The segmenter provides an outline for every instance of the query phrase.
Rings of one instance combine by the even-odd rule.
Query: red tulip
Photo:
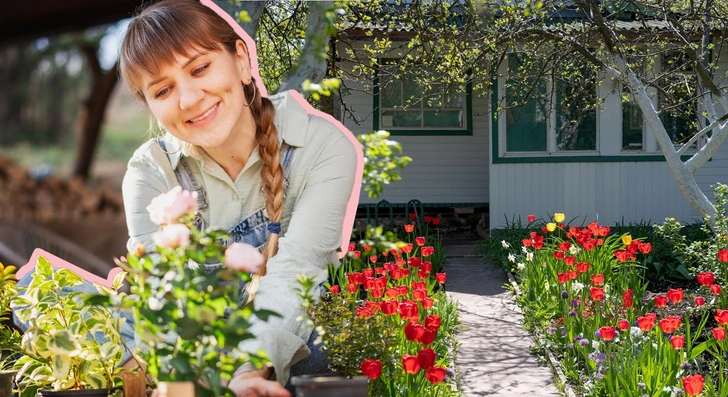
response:
[[[412,233],[414,230],[414,224],[406,224],[405,223],[404,228],[407,233]]]
[[[404,354],[402,361],[404,371],[409,374],[416,374],[421,370],[417,357],[412,355]]]
[[[410,212],[409,217],[411,220],[415,220],[417,217],[415,213],[411,213]]]
[[[413,248],[413,245],[410,243],[400,248],[400,250],[404,253],[408,254],[412,252]]]
[[[421,303],[423,308],[425,309],[429,309],[433,307],[434,305],[434,299],[432,298],[426,297],[428,298],[424,298]]]
[[[404,330],[406,338],[411,341],[415,341],[420,339],[424,333],[426,329],[422,324],[416,323],[409,323],[405,326]]]
[[[663,308],[667,306],[667,296],[663,295],[657,295],[659,296],[655,296],[654,299],[655,305],[659,308]]]
[[[420,247],[425,245],[426,239],[425,241],[425,237],[421,236],[417,237],[416,236],[415,241],[416,245],[420,246]]]
[[[427,222],[428,224],[432,221],[432,217],[427,215],[423,218],[426,224]]]
[[[601,338],[605,340],[606,341],[610,341],[614,339],[616,333],[615,331],[615,327],[611,326],[604,326],[600,328],[600,332]]]
[[[534,215],[533,214],[529,214],[527,217],[528,222],[531,223],[535,222],[535,218],[536,219]]]
[[[444,284],[446,281],[447,277],[446,273],[436,273],[435,276],[436,282],[439,284]]]
[[[334,285],[330,287],[330,292],[333,294],[338,294],[342,291],[341,290],[339,285]]]
[[[425,329],[424,333],[423,334],[418,340],[418,342],[424,345],[429,345],[433,343],[434,342],[437,331],[435,330]]]
[[[728,262],[728,249],[721,249],[718,253],[717,255],[718,259],[722,262]]]
[[[702,297],[699,296],[695,298],[695,304],[698,306],[703,306],[705,303],[705,299]]]
[[[576,258],[572,256],[565,256],[564,259],[565,264],[568,266],[573,266]]]
[[[661,319],[659,323],[661,330],[665,333],[670,334],[679,328],[682,319],[678,316],[672,316],[672,315],[666,318]]]
[[[712,332],[715,339],[721,341],[725,339],[726,337],[726,329],[722,327],[718,327],[713,329]]]
[[[604,275],[602,274],[596,274],[591,276],[591,281],[594,285],[598,286],[603,284],[604,282]]]
[[[590,289],[590,293],[591,297],[594,301],[601,301],[603,300],[605,296],[604,291],[602,288],[595,287],[591,287]]]
[[[592,239],[588,239],[582,244],[583,248],[587,251],[589,251],[593,250],[596,246],[596,240]]]
[[[641,330],[647,332],[651,330],[654,326],[654,320],[651,319],[645,316],[641,316],[637,318],[638,324],[638,325]]]
[[[418,351],[417,357],[420,367],[425,370],[429,369],[434,366],[436,359],[436,355],[435,351],[430,348],[426,348]]]
[[[427,291],[423,289],[417,289],[412,291],[413,297],[416,301],[422,301],[426,296],[427,298]]]
[[[561,283],[567,283],[569,279],[568,274],[566,273],[558,273],[557,278],[558,276],[558,282]]]
[[[532,237],[533,239],[533,245],[534,249],[539,250],[543,247],[544,240],[544,236],[535,236],[537,237]]]
[[[713,284],[711,285],[710,286],[710,290],[712,294],[716,295],[720,295],[722,290],[722,288],[717,284]]]
[[[586,273],[589,269],[589,264],[585,262],[580,262],[576,264],[576,268],[578,272],[582,273]]]
[[[392,315],[396,313],[398,308],[399,304],[397,301],[391,300],[386,300],[381,303],[381,309],[384,314],[388,315]]]
[[[409,259],[407,263],[410,267],[418,268],[421,266],[422,262],[422,260],[418,257],[413,257]]]
[[[626,290],[628,291],[623,292],[623,304],[625,308],[629,308],[632,307],[633,303],[633,298],[632,293],[633,295],[633,290],[631,289]]]
[[[425,328],[429,329],[430,330],[437,331],[439,328],[441,324],[441,319],[438,315],[434,314],[431,314],[425,318],[424,323]]]
[[[417,319],[419,315],[418,312],[418,307],[416,303],[403,302],[399,304],[398,311],[401,318],[406,319]]]
[[[564,257],[564,253],[561,251],[554,251],[553,255],[555,259],[563,259]]]
[[[696,276],[698,283],[704,286],[710,286],[715,282],[715,278],[713,273],[711,272],[703,272],[699,274]]]
[[[373,289],[372,289],[368,292],[370,293],[372,298],[377,299],[382,298],[384,294],[384,288],[375,288]]]
[[[358,289],[358,285],[351,283],[347,285],[347,290],[349,293],[353,293],[357,291]]]
[[[620,330],[624,331],[628,329],[629,327],[629,322],[626,320],[621,320],[619,321],[618,322],[618,326]]]
[[[439,225],[441,220],[441,218],[437,217],[433,217],[432,220],[432,224],[435,225]]]
[[[728,310],[722,309],[718,309],[716,312],[715,318],[718,323],[722,325],[728,325]]]
[[[422,247],[421,253],[423,257],[428,257],[434,254],[434,247],[432,246],[425,246],[427,247]]]
[[[426,261],[421,263],[421,267],[420,270],[428,274],[431,272],[432,268],[432,262]]]
[[[532,240],[530,239],[523,239],[522,242],[523,246],[528,247],[530,247],[532,244]]]
[[[363,361],[360,366],[362,374],[366,375],[370,379],[377,379],[381,375],[382,369],[382,365],[380,360],[375,360],[370,358]]]
[[[434,384],[441,383],[444,379],[446,375],[446,369],[441,367],[432,367],[425,372],[425,376],[428,381]]]
[[[670,339],[670,341],[674,349],[682,349],[684,346],[685,341],[685,337],[676,335]]]
[[[651,243],[644,243],[639,246],[640,253],[641,251],[643,254],[647,254],[652,251],[651,250],[652,248]]]
[[[682,301],[684,295],[683,290],[678,288],[679,289],[670,289],[667,294],[668,299],[673,303],[678,303]]]
[[[567,271],[567,275],[569,279],[576,279],[578,276],[578,271],[574,270],[572,271]]]
[[[565,241],[558,244],[559,250],[563,252],[565,252],[569,251],[570,246],[570,242],[569,241]]]
[[[629,258],[629,254],[628,251],[624,250],[615,250],[614,253],[615,256],[619,262],[625,262]]]
[[[691,376],[685,377],[682,378],[682,383],[687,395],[690,396],[694,396],[698,395],[703,392],[704,384],[704,378],[700,374],[696,374]]]

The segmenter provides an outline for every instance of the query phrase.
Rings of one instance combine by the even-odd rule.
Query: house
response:
[[[386,187],[383,197],[371,199],[362,194],[361,204],[370,205],[382,199],[400,206],[415,198],[429,207],[465,208],[488,208],[490,228],[504,227],[508,221],[520,218],[524,223],[528,213],[545,219],[555,212],[563,212],[577,223],[596,221],[608,225],[645,222],[658,223],[670,216],[687,223],[698,218],[678,189],[652,133],[643,121],[639,107],[621,101],[621,89],[610,79],[600,75],[594,82],[594,96],[605,99],[600,107],[582,114],[577,133],[585,138],[570,143],[565,142],[564,131],[556,128],[562,109],[554,103],[543,104],[549,111],[540,113],[534,103],[499,113],[493,112],[507,99],[506,86],[509,61],[516,62],[516,58],[508,58],[499,68],[497,81],[486,95],[475,95],[468,86],[461,97],[451,98],[443,108],[430,108],[425,101],[414,101],[407,110],[402,110],[404,93],[413,91],[411,82],[404,75],[384,87],[377,75],[371,85],[348,83],[353,88],[343,101],[364,122],[357,124],[348,116],[341,121],[356,135],[382,129],[390,131],[413,161],[402,173],[403,179]],[[728,144],[724,144],[716,155],[696,173],[696,180],[705,194],[712,198],[711,185],[717,182],[728,183]],[[366,29],[383,30],[387,27],[371,25],[348,32],[362,45],[371,44],[371,36],[360,33]],[[407,40],[407,30],[401,27],[391,31],[392,40]],[[682,121],[678,117],[668,123],[668,132],[679,129]],[[728,56],[720,56],[719,70],[728,70]],[[624,29],[639,29],[639,24],[624,22]],[[387,59],[379,59],[380,67],[386,67]],[[353,66],[342,61],[341,67],[345,69]],[[653,95],[656,106],[660,95]]]

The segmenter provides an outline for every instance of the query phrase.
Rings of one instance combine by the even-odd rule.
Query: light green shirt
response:
[[[315,278],[319,282],[325,282],[327,263],[338,264],[336,250],[341,244],[342,225],[348,229],[353,225],[343,225],[348,202],[354,188],[356,168],[356,153],[352,142],[333,124],[323,118],[311,115],[286,92],[269,97],[276,109],[275,124],[278,130],[279,139],[296,148],[289,171],[289,182],[284,203],[278,252],[268,263],[266,276],[262,277],[254,303],[256,309],[267,309],[279,313],[282,317],[271,317],[268,322],[255,322],[251,329],[256,338],[244,342],[243,350],[252,352],[265,351],[274,367],[278,382],[284,384],[288,381],[290,366],[309,355],[307,344],[311,331],[299,318],[303,313],[300,302],[294,291],[297,275],[304,273]],[[207,225],[226,230],[265,206],[260,173],[262,166],[256,147],[237,179],[232,180],[221,167],[202,151],[200,160],[190,156],[185,149],[167,156],[153,138],[140,147],[129,162],[122,188],[129,234],[128,249],[132,250],[139,241],[149,249],[154,247],[150,236],[159,229],[151,220],[146,209],[152,199],[178,185],[174,170],[182,156],[187,156],[195,178],[206,190],[208,207],[199,213]],[[180,142],[169,134],[164,138],[169,152],[180,147]]]

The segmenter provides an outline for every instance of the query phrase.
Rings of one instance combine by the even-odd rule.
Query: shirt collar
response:
[[[309,114],[299,102],[299,100],[305,101],[300,94],[292,90],[281,93],[268,97],[276,110],[274,122],[278,130],[278,138],[279,144],[283,142],[291,146],[298,147],[303,147],[306,139],[308,120],[309,122]],[[167,154],[171,164],[172,169],[176,169],[182,156],[198,157],[199,154],[189,152],[192,150],[189,145],[184,145],[182,141],[178,139],[169,133],[165,133],[164,139],[166,150],[170,152],[177,150],[176,152]]]

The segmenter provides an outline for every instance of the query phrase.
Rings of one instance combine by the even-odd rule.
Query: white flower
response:
[[[599,348],[599,341],[595,339],[596,340],[592,340],[591,345],[594,350],[598,350]]]
[[[502,239],[501,243],[504,249],[505,248],[510,248],[510,244],[507,241],[503,240]]]
[[[610,288],[609,284],[607,284],[605,283],[603,288],[606,295],[607,294],[609,293],[611,288]],[[606,296],[605,297],[606,299]]]
[[[525,265],[521,262],[520,261],[517,265],[517,267],[519,270],[523,270],[525,267]]]
[[[528,248],[526,246],[522,246],[522,248],[521,249],[524,254],[528,254],[529,252]]]
[[[638,327],[631,327],[630,330],[630,335],[634,338],[638,337],[642,335],[642,330]]]
[[[572,287],[575,293],[579,293],[583,288],[584,286],[585,285],[577,281],[572,284]]]
[[[515,263],[516,259],[516,258],[512,253],[508,255],[508,260],[511,262]]]
[[[546,281],[544,285],[545,289],[548,290],[550,289],[550,285],[548,281]]]
[[[526,253],[526,260],[528,261],[532,261],[534,257],[534,253],[530,252]]]
[[[572,255],[575,255],[579,253],[580,252],[580,248],[576,245],[571,245],[569,249],[569,253]]]

